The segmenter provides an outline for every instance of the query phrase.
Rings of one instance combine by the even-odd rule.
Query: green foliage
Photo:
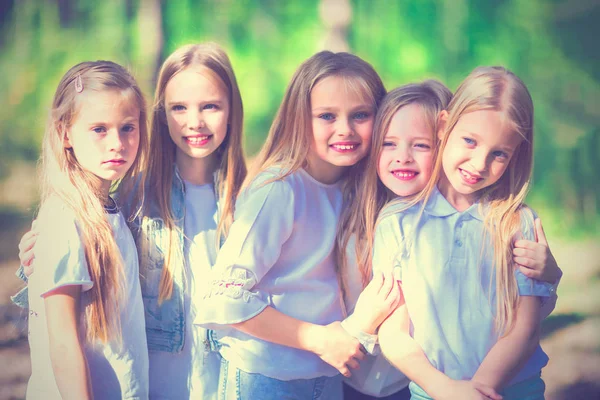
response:
[[[429,78],[441,79],[453,90],[476,65],[503,64],[525,80],[533,96],[536,108],[536,164],[531,202],[537,207],[562,216],[556,225],[594,232],[599,213],[600,183],[595,174],[600,169],[600,61],[597,51],[591,51],[600,33],[596,22],[600,17],[600,7],[593,2],[583,2],[577,7],[566,7],[566,2],[534,0],[503,0],[491,2],[468,0],[424,0],[417,2],[378,0],[351,0],[352,19],[344,34],[350,49],[374,65],[389,89],[407,82]],[[148,95],[152,94],[158,68],[167,55],[182,44],[209,40],[217,42],[229,50],[244,100],[247,153],[254,154],[262,144],[292,73],[301,62],[321,48],[331,15],[323,15],[318,8],[325,0],[291,1],[263,0],[222,1],[169,0],[132,0],[96,2],[88,0],[68,0],[53,2],[31,0],[6,2],[3,6],[0,49],[0,178],[8,176],[11,160],[33,160],[37,158],[47,112],[55,88],[62,74],[75,63],[91,59],[110,59],[130,67]]]

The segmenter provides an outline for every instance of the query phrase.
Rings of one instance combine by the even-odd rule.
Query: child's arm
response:
[[[410,320],[406,305],[402,299],[402,304],[385,320],[379,329],[379,341],[383,354],[389,362],[422,388],[433,398],[441,400],[460,399],[503,399],[500,395],[489,387],[476,381],[460,381],[452,380],[434,367],[429,361],[422,349],[410,335]]]
[[[493,346],[474,375],[473,380],[484,384],[499,390],[509,382],[511,378],[515,375],[534,352],[539,343],[540,325],[539,321],[540,305],[540,298],[535,296],[520,296],[515,323],[513,329]]]
[[[310,323],[299,320],[282,313],[269,306],[260,313],[254,317],[243,322],[231,325],[235,328],[243,332],[269,342],[312,352],[336,369],[345,376],[351,376],[348,367],[355,369],[359,367],[356,359],[361,360],[365,357],[361,350],[359,341],[351,336],[341,327],[340,322],[334,322],[325,326]]]
[[[535,222],[535,233],[536,241],[522,239],[515,241],[513,250],[514,262],[518,265],[521,272],[526,276],[530,278],[554,284],[559,281],[563,273],[556,261],[550,250],[540,219],[536,217]]]
[[[371,335],[375,334],[378,328],[381,324],[398,306],[401,300],[401,293],[399,284],[393,276],[391,272],[384,274],[380,272],[375,272],[373,278],[361,293],[357,301],[353,312],[344,322],[349,325],[351,324],[355,330]]]
[[[55,379],[59,390],[63,399],[92,399],[91,384],[87,363],[82,346],[78,326],[81,285],[70,285],[58,288],[47,294],[44,298],[49,339],[49,351]]]

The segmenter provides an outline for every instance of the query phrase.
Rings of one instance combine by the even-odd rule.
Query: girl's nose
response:
[[[202,129],[205,125],[202,115],[200,112],[195,112],[193,111],[189,113],[188,120],[188,128],[191,130],[198,131],[196,130]]]

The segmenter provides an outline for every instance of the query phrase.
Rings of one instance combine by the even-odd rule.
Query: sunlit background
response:
[[[535,158],[534,185],[528,200],[541,216],[552,249],[565,273],[559,292],[559,301],[554,314],[544,322],[543,346],[552,359],[544,372],[548,399],[600,399],[600,252],[598,240],[600,181],[597,174],[600,164],[600,4],[592,0],[503,0],[487,1],[465,0],[309,0],[303,1],[249,0],[240,1],[144,0],[104,1],[78,0],[4,0],[0,2],[0,399],[23,398],[30,369],[28,355],[26,313],[10,304],[9,296],[21,286],[13,271],[17,270],[18,239],[27,229],[38,202],[35,164],[51,99],[60,78],[69,67],[84,60],[108,59],[129,67],[144,89],[150,104],[158,69],[165,57],[182,44],[214,40],[228,50],[241,88],[245,112],[246,154],[253,155],[262,144],[291,75],[301,62],[321,49],[351,51],[371,63],[380,74],[388,90],[408,82],[436,77],[454,90],[463,78],[477,65],[505,65],[523,79],[532,94],[535,106]]]

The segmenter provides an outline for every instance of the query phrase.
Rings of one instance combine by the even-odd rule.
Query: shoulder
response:
[[[520,222],[520,232],[524,239],[535,241],[535,220],[537,217],[537,213],[527,205],[523,204],[518,210],[518,214]]]
[[[54,232],[73,228],[74,230],[76,223],[76,216],[74,210],[70,207],[61,199],[57,196],[51,196],[42,203],[36,219],[38,228],[41,232],[48,230],[54,231]]]

